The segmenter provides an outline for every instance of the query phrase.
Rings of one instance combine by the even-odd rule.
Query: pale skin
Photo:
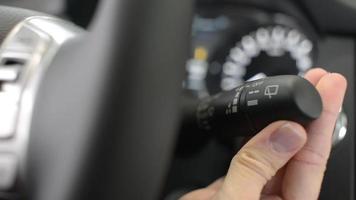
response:
[[[305,128],[295,122],[285,121],[274,122],[265,128],[242,147],[232,160],[228,172],[225,177],[217,180],[205,188],[199,189],[191,192],[183,196],[180,200],[317,200],[319,195],[324,174],[332,146],[331,139],[335,123],[344,98],[347,85],[345,78],[341,75],[336,73],[330,73],[320,68],[309,70],[304,77],[313,84],[321,95],[323,106],[323,110],[321,116]],[[288,135],[286,138],[280,135]]]

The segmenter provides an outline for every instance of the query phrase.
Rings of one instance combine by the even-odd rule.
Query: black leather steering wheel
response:
[[[36,84],[31,86],[31,81],[27,82],[20,99],[20,116],[15,131],[10,139],[0,140],[0,151],[7,148],[15,157],[17,165],[16,185],[1,194],[4,199],[62,200],[67,199],[158,199],[166,170],[174,145],[179,109],[178,102],[186,57],[189,47],[190,27],[192,15],[192,1],[186,0],[126,0],[116,1],[106,0],[101,2],[93,24],[88,30],[83,30],[71,24],[40,13],[16,8],[0,7],[0,40],[5,40],[2,53],[6,53],[6,45],[12,45],[11,37],[15,37],[22,27],[53,33],[46,36],[47,46],[36,54],[37,56],[44,52],[50,55],[43,61],[42,69],[31,71]],[[63,31],[69,35],[66,39],[54,38]],[[29,94],[30,100],[25,105],[22,101]],[[53,41],[57,41],[54,50],[49,51]],[[28,84],[34,89],[27,91]],[[16,147],[10,147],[11,140]]]

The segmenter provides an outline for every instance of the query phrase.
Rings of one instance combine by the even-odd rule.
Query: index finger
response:
[[[316,87],[321,96],[323,104],[323,110],[320,118],[314,121],[307,129],[308,135],[307,143],[288,164],[282,191],[283,195],[286,199],[317,199],[318,197],[326,166],[327,160],[329,156],[331,148],[331,140],[333,131],[338,114],[342,104],[346,88],[346,80],[342,75],[335,73],[330,73],[323,76],[316,85]]]

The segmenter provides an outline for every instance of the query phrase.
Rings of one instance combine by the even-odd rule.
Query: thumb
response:
[[[279,121],[271,124],[251,139],[233,158],[228,172],[221,189],[216,195],[216,199],[243,199],[256,200],[260,199],[261,192],[264,186],[276,173],[282,167],[302,148],[306,141],[306,133],[303,127],[297,123],[285,121]]]

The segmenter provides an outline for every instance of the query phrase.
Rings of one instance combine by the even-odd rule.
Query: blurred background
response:
[[[180,66],[186,70],[182,86],[185,95],[197,100],[217,93],[221,91],[229,90],[247,81],[274,75],[289,74],[302,75],[312,67],[322,67],[332,72],[338,72],[346,76],[349,82],[349,86],[341,117],[334,135],[334,147],[331,155],[321,193],[320,199],[325,200],[354,200],[354,161],[355,157],[354,144],[354,94],[356,19],[356,1],[351,0],[202,0],[196,0],[191,28],[191,46],[185,66]],[[176,199],[181,195],[191,190],[205,186],[225,174],[231,158],[240,147],[245,138],[238,138],[234,141],[224,142],[184,129],[180,131],[174,153],[172,157],[161,197],[167,200]],[[71,21],[84,28],[89,28],[95,16],[100,0],[0,0],[0,4],[26,8],[52,14]]]
[[[234,0],[228,1],[201,0],[196,2],[195,12],[192,27],[192,43],[191,58],[187,63],[187,77],[183,86],[198,98],[233,88],[248,80],[252,80],[267,76],[285,74],[301,74],[313,67],[322,67],[333,72],[339,72],[346,76],[350,84],[348,90],[344,107],[345,114],[349,123],[343,128],[335,131],[334,136],[335,144],[328,166],[321,194],[320,199],[354,199],[354,94],[355,42],[356,26],[351,19],[356,19],[356,5],[354,1],[331,0],[323,1],[298,0],[280,1],[253,0],[253,1]],[[203,187],[225,173],[231,157],[241,145],[242,140],[237,139],[234,144],[227,144],[208,139],[199,146],[192,144],[182,133],[168,178],[166,191],[172,198],[192,189]],[[339,117],[339,125],[343,121]],[[186,152],[189,146],[191,151]]]

